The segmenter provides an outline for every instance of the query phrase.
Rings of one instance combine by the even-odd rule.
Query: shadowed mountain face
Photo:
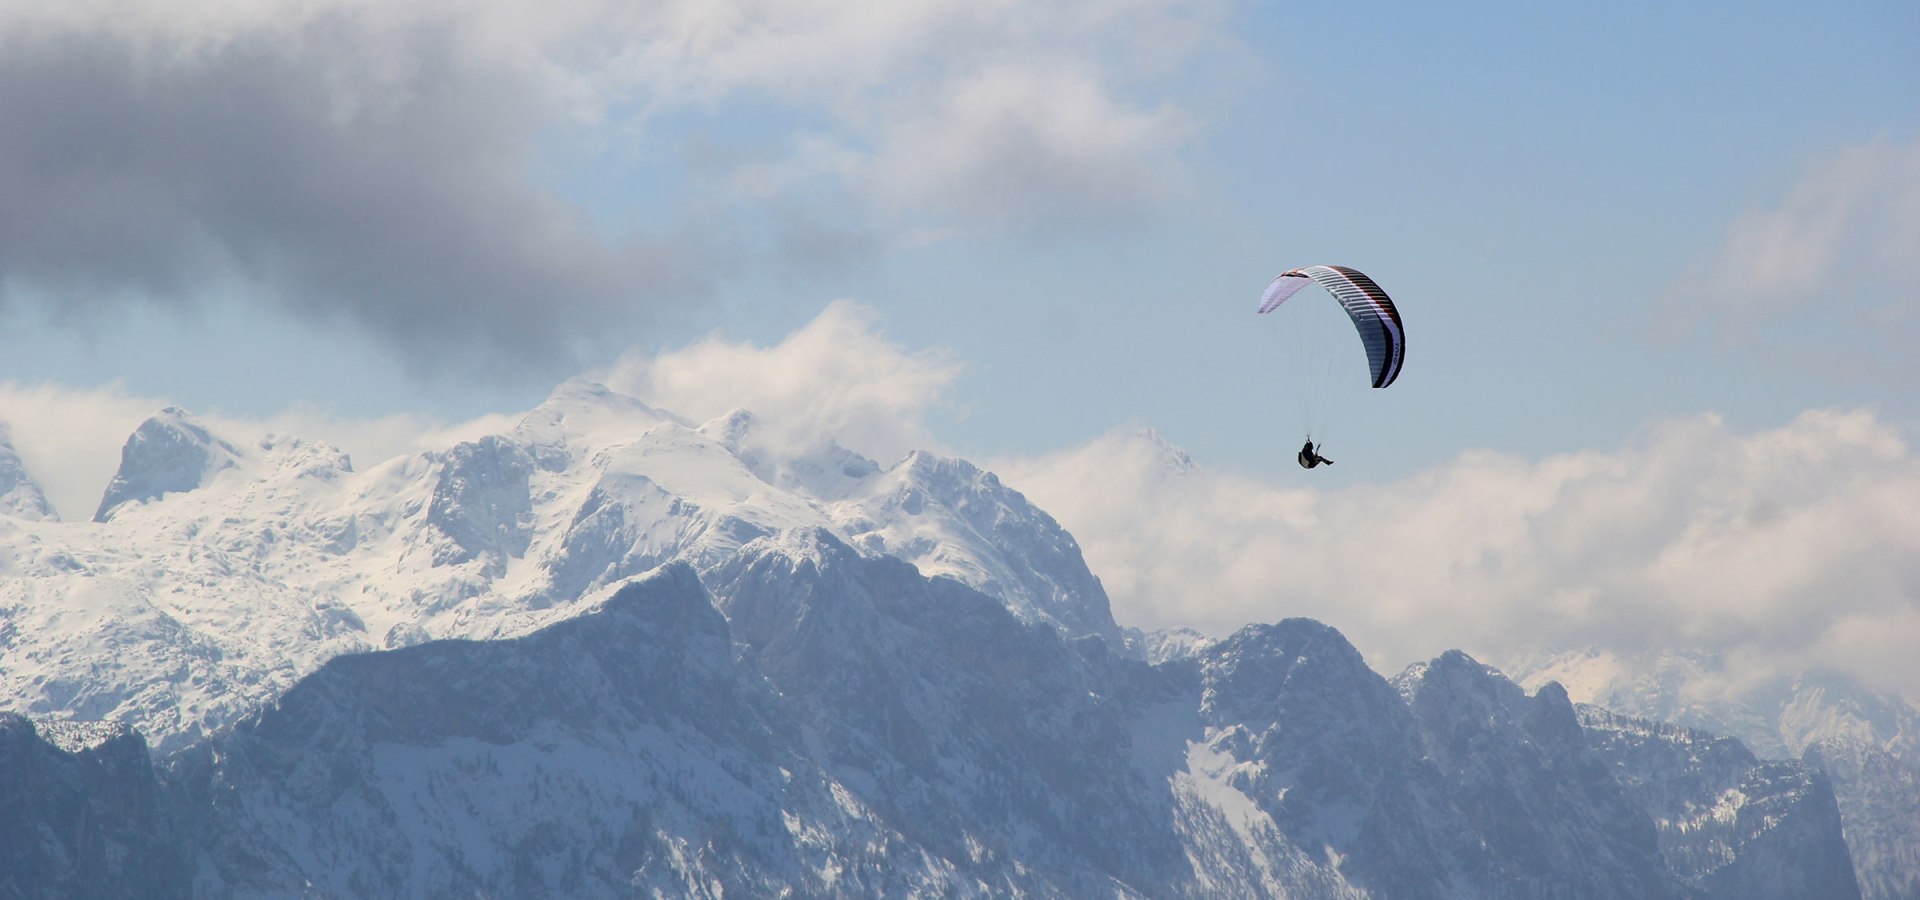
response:
[[[1249,896],[1686,896],[1686,874],[1663,865],[1654,824],[1556,691],[1528,697],[1499,675],[1453,653],[1395,687],[1368,669],[1338,632],[1305,619],[1249,628],[1195,656],[1154,666],[1019,620],[986,595],[887,558],[863,557],[825,531],[796,531],[752,542],[708,580],[683,563],[617,588],[571,616],[516,639],[443,641],[332,660],[230,732],[171,757],[157,779],[137,746],[119,781],[77,782],[71,793],[94,804],[145,784],[150,809],[117,825],[147,841],[156,895],[242,896],[672,895]],[[1837,843],[1837,819],[1824,828],[1776,829],[1768,858],[1795,860]],[[82,886],[75,869],[39,869],[32,876],[42,892]],[[28,735],[29,752],[71,769],[87,763]],[[1781,795],[1832,806],[1822,784],[1801,779]],[[1761,779],[1740,782],[1770,803]],[[32,829],[10,805],[9,827]]]
[[[167,801],[142,739],[124,727],[104,724],[48,723],[40,727],[22,716],[0,713],[0,897],[187,898],[192,875],[174,816],[180,809]]]
[[[1681,727],[1618,715],[1584,704],[1577,712],[1587,738],[1632,799],[1652,817],[1667,864],[1693,886],[1716,898],[1770,896],[1848,896],[1860,891],[1845,841],[1840,839],[1840,814],[1830,786],[1818,767],[1797,761],[1760,761],[1738,741]]]

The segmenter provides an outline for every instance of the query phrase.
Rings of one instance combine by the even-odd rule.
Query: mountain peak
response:
[[[737,455],[741,453],[746,441],[757,423],[754,414],[743,408],[735,408],[724,415],[703,423],[697,430],[725,446]]]
[[[104,522],[121,506],[157,499],[169,493],[187,492],[203,486],[214,474],[237,465],[243,454],[232,444],[213,435],[195,416],[178,407],[168,406],[144,421],[130,436],[122,450],[122,463],[104,494],[93,521]]]
[[[1136,438],[1152,447],[1166,469],[1176,473],[1187,473],[1196,468],[1196,464],[1185,450],[1169,442],[1155,428],[1147,427],[1138,430],[1135,434]]]
[[[24,464],[11,444],[9,429],[5,422],[0,421],[0,515],[35,521],[58,521],[58,515],[46,498],[42,489],[26,470]]]
[[[511,434],[514,439],[524,444],[544,469],[555,470],[566,467],[575,450],[604,448],[630,442],[649,429],[664,423],[688,424],[669,413],[655,408],[637,398],[617,392],[598,382],[576,377],[563,382],[538,406],[524,415]]]
[[[1425,693],[1437,691],[1448,696],[1471,697],[1474,703],[1482,705],[1507,703],[1525,694],[1524,690],[1505,677],[1498,669],[1483,664],[1463,651],[1452,649],[1427,662],[1413,664],[1389,681],[1409,703],[1419,703]],[[1566,691],[1555,683],[1556,691],[1554,696],[1565,697]]]
[[[992,474],[968,461],[915,450],[879,477],[864,482],[858,507],[835,516],[859,545],[905,559],[931,575],[950,575],[1002,600],[1022,621],[1049,621],[1073,635],[1099,635],[1114,649],[1126,644],[1112,616],[1104,589],[1087,568],[1077,542],[1050,516]]]

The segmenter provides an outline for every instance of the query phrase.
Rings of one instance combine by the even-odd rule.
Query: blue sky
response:
[[[1861,452],[1911,476],[1911,453],[1882,454],[1880,437],[1911,441],[1920,410],[1920,71],[1920,8],[1910,3],[1495,4],[965,3],[417,3],[305,0],[252,6],[78,4],[0,12],[0,187],[17,198],[0,211],[0,373],[17,437],[47,396],[108,396],[115,411],[163,402],[256,422],[315,409],[324,420],[445,423],[529,408],[569,374],[629,370],[703,340],[773,349],[845,298],[860,308],[848,340],[921,374],[905,434],[1044,477],[1043,461],[1147,425],[1209,468],[1280,491],[1347,492],[1430,482],[1489,451],[1533,472],[1585,452],[1621,461],[1666,445],[1673,422],[1717,421],[1726,442],[1822,438],[1808,411],[1866,409]],[[1373,274],[1400,302],[1410,336],[1405,376],[1388,392],[1355,391],[1327,450],[1340,465],[1304,474],[1289,462],[1300,430],[1274,329],[1251,310],[1274,272],[1315,262],[1349,264]],[[1881,549],[1892,610],[1919,624],[1905,551]],[[1139,615],[1174,625],[1180,612],[1137,601]]]
[[[1910,421],[1916,393],[1883,371],[1838,376],[1792,358],[1796,340],[1852,353],[1858,322],[1766,322],[1736,335],[1715,324],[1673,334],[1687,268],[1711,257],[1739,216],[1778,207],[1808,174],[1850,148],[1885,141],[1911,157],[1919,99],[1920,14],[1909,4],[1698,4],[1544,8],[1506,3],[1441,7],[1366,3],[1282,6],[1168,5],[1068,36],[985,34],[943,59],[891,61],[883,72],[845,74],[853,100],[882,115],[899,102],[879,80],[937,83],[996,65],[1084,70],[1111,114],[1150,119],[1115,176],[1113,209],[1100,209],[1097,187],[1007,212],[974,214],[937,189],[900,191],[904,201],[847,198],[864,187],[808,172],[766,198],[742,198],[725,167],[776,163],[810,140],[870,145],[874,134],[824,88],[781,96],[751,77],[717,81],[699,101],[654,99],[644,76],[618,83],[593,122],[547,112],[506,124],[532,190],[584,211],[612,244],[635,228],[692,235],[717,272],[657,316],[610,319],[591,347],[478,366],[378,336],[386,324],[326,307],[339,301],[261,298],[314,289],[254,273],[182,284],[135,278],[109,288],[119,299],[76,312],[77,279],[7,272],[0,379],[95,384],[110,380],[196,408],[263,414],[297,401],[356,414],[411,412],[454,417],[530,406],[557,380],[630,348],[669,349],[712,331],[769,342],[809,321],[830,299],[852,298],[877,310],[884,330],[909,346],[950,348],[967,369],[952,387],[941,435],[970,453],[1041,452],[1131,421],[1153,425],[1215,462],[1259,468],[1263,446],[1297,429],[1265,429],[1269,355],[1248,304],[1274,270],[1333,261],[1371,270],[1401,301],[1414,335],[1407,381],[1348,420],[1349,477],[1395,477],[1469,446],[1538,453],[1613,442],[1651,417],[1714,409],[1753,424],[1776,423],[1809,406],[1869,404]],[[845,230],[843,246],[783,259],[772,220],[806,216]],[[1163,17],[1197,32],[1150,53],[1128,48]],[[1903,354],[1884,343],[1863,348],[1890,370]],[[408,291],[458,290],[419,279]]]

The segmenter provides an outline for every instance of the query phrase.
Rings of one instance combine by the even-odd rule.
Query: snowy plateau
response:
[[[0,897],[823,897],[827,896],[1715,898],[1920,897],[1919,728],[1907,704],[1814,676],[1714,709],[1685,703],[1684,673],[1592,653],[1551,657],[1516,681],[1456,651],[1383,678],[1337,630],[1303,618],[1253,625],[1217,640],[1121,628],[1074,538],[1014,489],[969,462],[920,452],[885,467],[825,439],[802,451],[769,439],[744,410],[699,424],[585,381],[571,381],[505,432],[358,470],[338,448],[289,436],[240,441],[170,408],[138,426],[90,522],[62,522],[0,429]]]

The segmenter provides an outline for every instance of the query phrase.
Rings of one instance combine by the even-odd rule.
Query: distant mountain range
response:
[[[698,424],[587,382],[573,381],[503,433],[358,470],[337,448],[292,437],[237,441],[172,408],[137,428],[91,522],[63,523],[0,435],[0,897],[556,896],[1833,897],[1913,897],[1915,876],[1912,707],[1822,680],[1734,718],[1699,720],[1645,698],[1685,695],[1649,669],[1652,688],[1568,697],[1579,655],[1523,673],[1531,691],[1456,651],[1385,679],[1335,630],[1303,618],[1247,627],[1221,640],[1121,628],[1071,534],[995,476],[965,461],[916,452],[886,468],[825,439],[798,449],[772,440],[744,410]],[[1779,743],[1716,736],[1771,716]]]
[[[1552,656],[1517,671],[1522,684],[1562,683],[1586,704],[1733,737],[1763,757],[1804,759],[1828,777],[1837,796],[1847,839],[1866,897],[1920,899],[1920,714],[1900,697],[1873,693],[1840,672],[1818,671],[1731,687],[1720,660],[1709,654],[1654,654],[1628,660],[1604,651],[1588,650]]]

